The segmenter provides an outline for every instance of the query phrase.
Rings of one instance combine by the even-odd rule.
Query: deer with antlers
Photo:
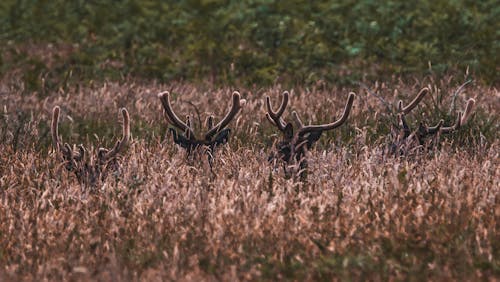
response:
[[[457,130],[466,123],[470,115],[475,104],[475,100],[472,98],[468,99],[464,112],[458,112],[455,124],[451,126],[443,126],[445,120],[441,119],[435,126],[429,126],[424,122],[420,122],[418,128],[412,131],[409,126],[406,120],[406,115],[412,111],[423,99],[425,95],[429,92],[429,88],[423,88],[411,102],[407,106],[403,106],[402,100],[398,101],[397,125],[393,127],[391,134],[393,142],[391,142],[389,152],[403,154],[422,147],[429,143],[429,137],[437,137],[442,134],[448,134]]]
[[[173,136],[173,141],[186,150],[188,156],[190,156],[196,149],[203,148],[207,154],[210,167],[212,167],[213,161],[213,157],[216,147],[228,143],[231,128],[226,128],[229,124],[236,116],[242,108],[246,101],[245,99],[240,99],[240,94],[235,91],[232,96],[232,105],[230,110],[220,122],[214,125],[214,116],[209,116],[206,123],[209,130],[204,134],[203,138],[199,138],[196,136],[192,127],[190,115],[188,115],[184,123],[175,113],[172,108],[170,100],[170,93],[166,91],[158,94],[158,96],[161,101],[164,110],[167,123],[174,127],[169,129],[169,130]]]
[[[53,109],[51,128],[51,132],[54,146],[56,151],[61,154],[62,160],[67,171],[74,172],[79,183],[94,187],[100,182],[104,181],[110,171],[116,171],[120,168],[117,158],[118,154],[122,152],[129,142],[130,134],[130,120],[128,111],[124,108],[120,109],[123,119],[123,131],[121,140],[117,141],[112,149],[99,148],[95,157],[88,154],[88,150],[82,145],[70,145],[62,142],[58,132],[60,109],[57,105]]]
[[[282,95],[282,99],[281,104],[278,110],[274,112],[269,95],[266,97],[267,111],[266,116],[270,123],[278,128],[283,135],[282,140],[276,144],[277,157],[275,152],[269,156],[269,161],[276,159],[283,161],[283,166],[286,176],[291,176],[286,167],[292,167],[294,162],[298,162],[299,166],[299,172],[301,179],[305,179],[307,166],[306,153],[321,136],[324,131],[332,130],[342,125],[347,119],[352,108],[354,99],[356,95],[351,92],[348,97],[344,111],[341,117],[336,121],[328,124],[316,125],[309,125],[305,126],[295,111],[291,113],[298,127],[295,131],[292,123],[283,121],[282,116],[287,106],[289,99],[289,94],[286,90]]]

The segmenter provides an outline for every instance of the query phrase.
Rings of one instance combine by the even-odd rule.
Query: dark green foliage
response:
[[[243,1],[194,0],[178,1],[142,1],[134,0],[112,1],[62,1],[4,0],[0,5],[0,37],[1,43],[0,74],[16,67],[29,65],[26,80],[29,88],[42,87],[32,78],[54,71],[52,84],[64,81],[69,69],[75,76],[93,79],[105,77],[117,79],[129,74],[166,81],[173,79],[208,79],[215,82],[269,84],[277,80],[296,83],[316,81],[320,79],[348,83],[358,80],[364,75],[373,77],[434,72],[440,73],[468,67],[485,82],[497,83],[500,48],[500,6],[494,1],[441,1],[356,1],[352,0],[332,1],[281,1],[265,0]],[[54,60],[49,63],[34,52],[24,51],[20,57],[18,48],[27,42],[38,46],[51,43],[57,48],[71,48],[68,55],[53,54]]]

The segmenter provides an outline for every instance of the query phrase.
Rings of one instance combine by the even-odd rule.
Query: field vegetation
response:
[[[8,280],[29,279],[123,280],[136,279],[228,280],[327,279],[337,278],[386,280],[390,278],[427,280],[493,278],[499,276],[500,163],[498,134],[499,94],[495,88],[468,85],[456,97],[456,109],[463,109],[467,97],[476,98],[477,106],[469,123],[457,133],[441,138],[441,146],[411,157],[396,157],[383,154],[392,116],[380,98],[392,105],[399,98],[409,101],[422,86],[430,86],[431,94],[412,116],[411,123],[424,119],[432,123],[440,118],[452,123],[454,114],[447,114],[458,86],[453,78],[438,80],[430,78],[417,83],[407,83],[397,80],[369,85],[355,89],[328,88],[320,84],[307,88],[290,88],[290,108],[299,112],[305,121],[327,122],[340,114],[349,90],[358,94],[350,117],[345,125],[323,137],[309,156],[309,174],[306,182],[286,178],[280,169],[266,162],[278,134],[265,118],[264,94],[276,98],[283,89],[281,85],[258,89],[238,89],[247,101],[237,120],[229,126],[233,129],[230,143],[218,150],[212,173],[205,158],[187,160],[183,149],[173,144],[156,93],[170,89],[177,113],[193,114],[195,123],[212,113],[219,119],[227,110],[233,89],[172,83],[167,85],[129,81],[124,83],[107,82],[92,86],[70,88],[45,96],[23,94],[23,89],[12,88],[21,82],[2,82],[2,104],[0,166],[0,276]],[[61,135],[69,143],[111,146],[120,135],[118,107],[126,107],[131,115],[132,141],[121,158],[122,169],[97,187],[83,187],[62,165],[51,145],[49,127],[52,107],[62,106]]]
[[[500,280],[500,93],[498,89],[500,57],[500,6],[494,1],[352,1],[223,1],[213,0],[163,1],[61,1],[3,0],[0,5],[0,281],[179,280],[183,281],[294,280]],[[267,162],[282,134],[265,118],[267,94],[276,106],[283,91],[291,93],[284,119],[291,121],[291,111],[297,111],[306,124],[329,123],[340,116],[350,91],[357,94],[346,124],[325,134],[307,154],[307,177],[286,176],[281,165]],[[205,119],[213,113],[217,123],[230,108],[232,91],[238,91],[246,102],[238,116],[230,123],[230,141],[216,150],[212,169],[206,156],[186,158],[186,151],[174,144],[157,93],[170,90],[174,111],[182,117],[191,115],[195,133],[205,132]],[[60,106],[59,132],[65,143],[82,144],[95,153],[99,147],[111,148],[121,136],[122,106],[130,113],[132,139],[118,158],[119,169],[109,172],[105,181],[85,186],[68,170],[52,143],[50,125],[54,106]],[[467,123],[455,133],[439,136],[434,146],[408,154],[387,154],[391,130],[397,121],[396,105],[399,98],[407,105],[424,86],[430,91],[421,103],[405,117],[414,129],[422,120],[432,126],[442,119],[450,126],[471,97],[476,105]]]

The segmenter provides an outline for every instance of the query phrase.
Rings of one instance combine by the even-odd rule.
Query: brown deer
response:
[[[121,140],[118,140],[112,149],[99,148],[97,152],[97,156],[88,156],[88,150],[82,145],[72,146],[67,143],[63,144],[59,136],[58,129],[60,110],[59,106],[54,106],[51,125],[51,132],[54,146],[57,152],[61,154],[63,163],[66,169],[71,172],[74,172],[79,183],[93,187],[106,179],[108,172],[119,170],[119,164],[117,159],[117,155],[122,152],[129,142],[130,134],[130,120],[128,111],[124,108],[121,109],[123,120],[123,131]]]
[[[175,128],[170,128],[169,130],[173,136],[174,143],[179,145],[186,150],[188,157],[197,149],[203,148],[207,154],[210,167],[212,167],[213,161],[213,155],[217,147],[228,142],[231,129],[225,127],[236,117],[236,116],[246,102],[246,100],[240,98],[240,94],[235,91],[232,96],[232,104],[231,108],[224,118],[214,126],[214,117],[210,115],[206,121],[208,129],[203,138],[198,138],[195,134],[191,125],[191,121],[190,116],[187,116],[185,123],[176,115],[172,108],[170,100],[170,93],[166,91],[158,94],[160,100],[164,109],[166,119],[168,124],[172,125]]]
[[[266,97],[267,111],[266,116],[268,120],[282,132],[283,136],[282,140],[276,144],[277,155],[273,152],[269,157],[269,161],[276,159],[283,161],[283,166],[286,176],[290,178],[290,174],[287,170],[294,162],[298,162],[299,166],[300,174],[301,179],[305,180],[307,166],[306,153],[320,137],[324,131],[332,130],[342,125],[347,119],[350,113],[356,95],[351,92],[348,97],[344,111],[341,117],[336,121],[328,124],[316,125],[309,125],[305,126],[295,111],[291,113],[298,127],[295,131],[292,123],[283,121],[282,116],[289,101],[289,94],[286,90],[282,95],[282,99],[281,104],[278,110],[274,112],[269,96]]]
[[[458,112],[455,124],[447,127],[443,126],[444,120],[442,119],[434,126],[429,127],[425,122],[420,122],[418,128],[412,131],[409,126],[406,120],[406,115],[412,111],[422,100],[429,91],[429,88],[423,88],[411,102],[405,108],[401,99],[398,103],[397,112],[397,125],[392,128],[391,136],[392,142],[391,141],[389,152],[393,154],[404,154],[416,149],[429,145],[429,137],[433,137],[437,138],[441,134],[448,134],[457,130],[466,123],[470,115],[475,104],[475,100],[471,98],[467,101],[466,107],[464,113]]]

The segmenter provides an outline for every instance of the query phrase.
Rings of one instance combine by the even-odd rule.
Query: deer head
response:
[[[167,123],[175,127],[169,129],[173,136],[174,143],[179,145],[186,150],[188,157],[197,149],[202,148],[206,149],[210,166],[212,165],[215,148],[228,142],[231,129],[225,127],[236,117],[236,116],[246,102],[246,100],[240,98],[240,94],[235,91],[232,96],[232,104],[231,108],[224,118],[214,126],[214,116],[209,116],[206,123],[208,130],[202,138],[197,138],[191,125],[191,120],[188,115],[185,123],[176,115],[172,108],[170,101],[170,93],[166,91],[158,94],[159,97],[163,106]]]
[[[53,110],[51,128],[51,132],[54,146],[57,152],[61,154],[62,160],[66,170],[75,173],[79,183],[91,186],[96,186],[99,182],[104,181],[109,171],[115,171],[119,169],[119,164],[117,159],[117,155],[124,150],[129,141],[130,135],[130,121],[128,111],[124,108],[121,109],[123,120],[123,132],[121,140],[117,141],[112,149],[99,148],[96,156],[89,155],[88,150],[82,145],[72,146],[67,143],[63,143],[58,133],[58,127],[59,121],[60,109],[57,105]]]
[[[471,113],[475,103],[475,100],[471,98],[467,101],[466,107],[464,112],[458,112],[455,124],[451,126],[443,126],[444,122],[442,119],[434,126],[429,126],[424,122],[420,121],[418,128],[415,130],[411,130],[406,120],[406,115],[412,111],[423,99],[425,95],[429,92],[429,88],[423,88],[411,102],[407,106],[403,106],[403,102],[401,100],[398,102],[397,125],[392,128],[392,137],[393,141],[390,145],[391,149],[390,152],[395,153],[398,151],[402,153],[414,148],[424,146],[429,137],[436,137],[442,134],[448,134],[457,130],[466,123]]]
[[[351,92],[348,97],[344,111],[341,117],[336,121],[328,124],[316,125],[304,125],[296,111],[292,111],[292,115],[298,128],[294,129],[292,123],[283,121],[282,116],[289,101],[289,94],[286,90],[282,95],[282,99],[281,104],[278,110],[274,112],[269,96],[266,97],[267,111],[266,116],[268,120],[282,132],[283,136],[282,140],[276,144],[277,158],[283,161],[285,174],[289,176],[287,169],[295,161],[299,163],[300,174],[303,179],[306,175],[305,170],[308,166],[305,157],[307,150],[311,149],[314,143],[318,141],[324,131],[332,130],[342,125],[347,119],[353,104],[354,99],[356,95]],[[271,161],[276,158],[276,154],[274,153],[268,158]]]

